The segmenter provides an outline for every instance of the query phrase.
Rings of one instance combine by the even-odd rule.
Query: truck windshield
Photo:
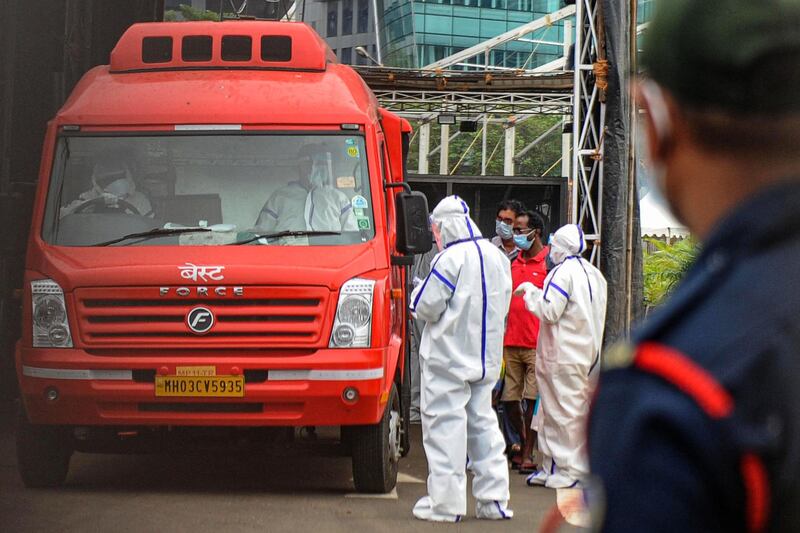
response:
[[[94,246],[217,245],[238,244],[280,246],[339,245],[362,243],[374,238],[374,221],[363,136],[350,134],[235,134],[146,135],[118,136],[65,136],[60,138],[49,190],[43,233],[44,241],[63,246]]]

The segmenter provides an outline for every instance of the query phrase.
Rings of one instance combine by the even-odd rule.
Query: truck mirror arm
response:
[[[390,183],[385,181],[384,180],[383,185],[384,190],[388,190],[394,188],[404,188],[406,192],[411,193],[412,191],[409,184],[405,182]]]

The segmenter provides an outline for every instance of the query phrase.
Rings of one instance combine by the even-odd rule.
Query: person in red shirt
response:
[[[527,311],[523,298],[515,296],[511,300],[504,342],[505,379],[501,398],[514,428],[521,437],[522,455],[520,459],[513,458],[512,461],[518,462],[521,473],[531,473],[535,468],[533,461],[534,434],[531,425],[535,402],[538,395],[535,374],[535,364],[537,341],[539,330],[539,319],[533,314]],[[515,244],[520,250],[519,256],[511,262],[512,285],[514,289],[524,282],[530,282],[542,289],[547,274],[546,265],[548,250],[543,244],[544,221],[541,215],[533,211],[523,211],[516,217],[513,229]],[[524,414],[521,403],[522,398],[527,400]]]

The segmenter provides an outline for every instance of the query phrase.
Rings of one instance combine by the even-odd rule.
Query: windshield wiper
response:
[[[303,230],[301,231],[283,231],[274,233],[262,234],[258,234],[243,240],[232,243],[234,245],[244,245],[262,239],[272,239],[284,237],[313,236],[320,236],[341,235],[341,231],[307,231]]]
[[[181,228],[154,228],[148,231],[128,234],[114,239],[98,243],[90,246],[107,246],[119,243],[126,240],[133,239],[148,239],[163,236],[175,235],[179,234],[195,232],[208,232],[213,230],[211,228],[203,227],[185,227]]]

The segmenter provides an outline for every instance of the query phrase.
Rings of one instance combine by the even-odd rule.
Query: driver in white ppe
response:
[[[92,189],[80,194],[78,198],[61,209],[61,216],[82,211],[91,212],[97,212],[103,208],[112,208],[129,213],[153,218],[154,214],[150,201],[144,194],[136,190],[136,186],[129,168],[124,162],[108,161],[95,164],[92,173]]]
[[[468,457],[474,474],[472,492],[477,501],[476,515],[485,519],[510,519],[514,513],[508,508],[509,492],[509,473],[504,453],[505,443],[491,405],[492,390],[500,375],[505,318],[508,312],[511,295],[510,264],[504,255],[482,235],[470,217],[466,203],[457,196],[450,196],[441,201],[432,213],[432,228],[441,251],[433,259],[430,274],[415,287],[410,299],[410,309],[414,317],[425,322],[420,345],[421,389],[420,406],[424,446],[429,468],[427,484],[428,494],[416,503],[412,513],[418,519],[457,523],[466,512],[467,502],[465,469]]]
[[[538,443],[542,458],[540,470],[527,477],[528,485],[545,485],[551,488],[566,488],[576,486],[589,474],[586,437],[585,433],[591,398],[597,382],[606,311],[607,284],[600,271],[579,255],[587,249],[583,233],[578,225],[568,225],[559,229],[552,238],[550,256],[555,266],[546,277],[543,290],[528,282],[520,284],[513,293],[523,296],[527,309],[540,319],[536,368],[536,378],[539,389],[541,415],[538,420]]]
[[[343,192],[333,187],[333,167],[330,153],[321,144],[310,144],[302,146],[298,155],[298,171],[301,179],[289,183],[273,193],[262,208],[256,222],[256,228],[267,233],[286,231],[358,231],[358,226],[350,200]]]

